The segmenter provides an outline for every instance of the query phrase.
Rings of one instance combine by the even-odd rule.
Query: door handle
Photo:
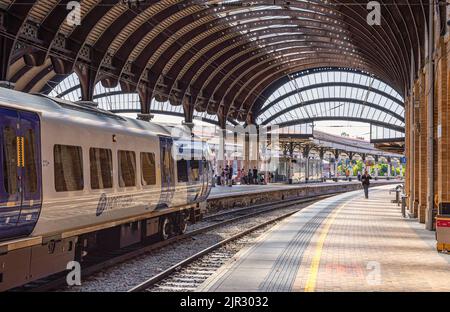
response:
[[[16,137],[17,155],[17,167],[24,167],[24,137],[18,137],[20,136]]]

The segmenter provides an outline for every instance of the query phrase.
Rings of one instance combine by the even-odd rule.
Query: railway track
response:
[[[247,219],[279,209],[285,209],[326,198],[338,194],[334,193],[332,194],[322,195],[298,199],[289,199],[274,203],[264,203],[244,208],[240,208],[205,216],[202,222],[193,225],[185,234],[173,237],[166,240],[147,245],[140,244],[122,249],[109,252],[105,254],[91,256],[82,266],[82,278],[83,280],[101,271],[133,259],[139,257],[175,244],[181,244],[189,238],[195,239],[195,237],[212,231],[213,230]],[[36,292],[49,291],[66,287],[66,272],[45,278],[12,290],[13,291],[23,291]],[[175,270],[191,263],[201,256],[219,248],[225,245],[229,242],[236,241],[239,237],[250,233],[266,225],[277,221],[271,220],[248,230],[235,235],[231,239],[226,239],[202,251],[203,254],[198,253],[185,259],[185,260],[172,266],[169,269]],[[284,218],[300,210],[300,208],[283,215],[280,219]]]
[[[290,212],[250,228],[219,242],[174,265],[166,270],[131,289],[127,292],[154,291],[194,291],[200,285],[228,260],[240,250],[244,244],[249,243],[245,236],[255,233],[258,230],[263,229],[275,223],[292,215],[301,210],[301,209]],[[259,236],[259,232],[255,237]],[[239,240],[245,240],[240,242]]]

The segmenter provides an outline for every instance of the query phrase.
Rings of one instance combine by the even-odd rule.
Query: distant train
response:
[[[65,269],[68,261],[74,260],[81,261],[91,250],[119,248],[158,236],[162,239],[184,232],[189,221],[193,222],[201,216],[201,211],[211,190],[212,172],[207,144],[196,138],[172,137],[170,129],[153,123],[125,118],[86,104],[79,104],[40,95],[31,95],[7,89],[0,89],[0,290],[16,286]],[[20,245],[27,247],[2,251],[2,246],[7,246],[9,241],[28,241],[34,242]],[[173,150],[178,156],[176,160],[173,156]]]

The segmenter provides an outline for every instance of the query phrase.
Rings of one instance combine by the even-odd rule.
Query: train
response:
[[[147,240],[164,239],[185,232],[188,223],[201,219],[212,184],[213,175],[208,144],[194,135],[175,135],[172,127],[120,116],[84,102],[73,102],[38,94],[28,94],[0,87],[0,290],[9,289],[64,270],[70,261],[82,261],[90,252],[127,247]]]

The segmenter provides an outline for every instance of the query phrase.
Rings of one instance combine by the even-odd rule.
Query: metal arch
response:
[[[305,69],[310,68],[315,66],[319,60],[324,66],[341,67],[345,66],[349,64],[349,62],[337,59],[335,56],[326,58],[321,57],[309,58],[291,58],[288,60],[289,64],[289,68],[284,64],[273,64],[269,65],[268,63],[272,63],[271,59],[266,59],[266,62],[261,63],[257,64],[253,71],[257,72],[261,71],[257,77],[259,77],[263,83],[265,80],[270,79],[275,75],[281,73],[287,74],[286,70],[290,68],[298,69]],[[261,84],[255,83],[254,79],[248,79],[244,86],[255,86],[249,91],[243,93],[256,97],[258,91],[257,87]],[[243,110],[247,113],[251,111],[241,104],[235,111],[239,111]],[[234,95],[232,100],[228,100],[230,104],[234,100],[236,95]],[[237,103],[244,103],[244,101],[242,100],[237,101]],[[230,91],[228,94],[232,94]]]
[[[294,105],[280,111],[274,114],[268,118],[263,121],[262,124],[265,125],[269,124],[270,122],[283,115],[298,108],[309,106],[326,102],[337,102],[358,104],[362,106],[367,106],[386,113],[386,114],[390,115],[400,121],[404,123],[405,121],[404,117],[381,106],[363,101],[355,99],[347,98],[323,98],[319,99],[306,101]]]
[[[375,125],[397,131],[405,134],[405,130],[403,127],[397,126],[387,123],[369,119],[354,117],[313,117],[306,119],[300,119],[292,120],[287,122],[275,124],[281,128],[300,124],[309,123],[315,121],[333,121],[340,120],[358,122],[362,122]]]
[[[155,73],[155,77],[159,76],[157,75],[163,72],[163,69],[159,70],[161,71]],[[150,54],[150,51],[147,51],[148,54]],[[263,22],[257,22],[261,24]],[[164,56],[166,57],[166,53]],[[273,30],[272,30],[270,31],[275,31]],[[155,64],[157,63],[156,61]],[[242,26],[242,23],[241,24]]]
[[[422,30],[426,21],[426,8],[422,5],[411,9],[411,1],[407,1],[407,10],[401,11],[397,5],[386,8],[387,14],[383,16],[383,26],[371,31],[365,23],[365,17],[367,13],[363,5],[355,5],[354,1],[340,1],[340,6],[330,8],[324,3],[311,4],[297,3],[290,5],[295,7],[306,8],[306,4],[317,17],[321,7],[325,8],[324,17],[340,21],[344,30],[353,34],[349,36],[348,40],[355,45],[357,52],[365,58],[368,67],[364,69],[377,74],[402,93],[409,81],[409,60],[411,47],[419,53],[424,33]],[[127,11],[127,22],[120,18],[115,18],[104,33],[97,35],[91,34],[97,21],[101,18],[100,12],[110,11],[99,4],[119,3],[115,1],[93,1],[83,19],[83,28],[87,30],[78,27],[71,30],[68,40],[72,48],[72,53],[78,57],[80,48],[84,45],[88,37],[95,38],[94,59],[93,65],[98,65],[95,77],[103,78],[97,75],[103,63],[103,57],[113,41],[114,37],[117,33],[118,25],[122,25],[126,28],[139,17],[130,13],[142,14],[142,10]],[[233,105],[233,110],[246,109],[250,111],[254,101],[263,91],[265,86],[270,85],[282,72],[270,76],[270,81],[260,74],[264,71],[265,60],[260,66],[250,62],[246,63],[249,67],[239,67],[249,73],[242,78],[250,78],[259,87],[251,88],[256,94],[249,94],[246,89],[236,87],[244,83],[238,81],[234,84],[235,88],[224,96],[228,98],[226,105]],[[178,78],[180,72],[190,73],[194,68],[187,58],[187,53],[171,59],[160,58],[155,66],[162,72]],[[47,15],[39,30],[39,34],[43,40],[42,45],[47,48],[46,56],[53,56],[50,45],[54,38],[58,29],[54,32],[48,31],[46,27],[60,23],[61,17],[60,13],[53,9]],[[18,25],[22,25],[29,15],[30,8],[21,8],[17,5],[25,1],[19,0],[14,2],[9,6],[10,12],[16,11],[15,17]],[[32,90],[41,86],[45,79],[52,79],[51,75],[43,69],[32,74],[37,76],[29,81],[26,88]],[[161,10],[168,16],[180,11],[183,7],[171,5],[167,2],[168,7]],[[372,44],[378,44],[383,62],[377,62],[374,57],[378,51],[369,51]],[[290,73],[297,67],[298,63],[288,63],[279,67],[285,72]],[[119,77],[123,72],[122,59],[114,56],[112,63],[118,67]],[[184,26],[176,21],[180,29],[191,26],[195,19],[195,14],[190,14],[192,21],[186,20],[187,24]],[[202,88],[194,91],[198,94],[202,93],[215,95],[209,89],[203,89],[203,83]],[[315,65],[311,62],[310,66],[316,66],[324,62],[329,63],[327,58],[317,59]],[[188,35],[183,39],[183,43],[188,43],[195,38]],[[235,77],[228,74],[228,80],[224,80],[223,85],[227,85]],[[373,35],[372,39],[363,43],[358,37],[362,38]],[[205,77],[209,81],[217,81],[216,75]],[[168,80],[169,92],[172,92],[173,80]],[[154,6],[154,2],[143,4],[144,8]],[[268,5],[267,1],[257,1],[258,5]],[[130,34],[136,39],[137,32],[133,29]],[[35,2],[34,7],[41,8],[41,2]],[[180,5],[187,5],[194,2],[182,1]],[[26,70],[22,67],[17,71],[23,74]],[[160,24],[163,20],[155,19],[155,24]],[[190,85],[188,81],[181,81],[185,85]],[[57,75],[53,77],[57,80],[62,77]],[[274,3],[280,5],[285,4],[277,1]],[[226,106],[225,111],[229,111],[230,107]],[[15,38],[20,36],[17,30]],[[221,19],[215,15],[214,20]],[[323,30],[327,29],[317,24]],[[204,12],[211,12],[204,8]],[[230,31],[235,28],[229,26]],[[223,47],[220,42],[218,47]],[[218,77],[223,77],[223,72]],[[284,11],[281,7],[278,11]],[[314,24],[314,18],[310,18]]]
[[[193,83],[199,89],[205,89],[205,85],[210,84],[213,79],[217,79],[215,73],[220,69],[213,69],[205,65],[201,67],[198,71],[201,74],[197,74],[190,80],[192,85]],[[233,68],[233,70],[237,72],[242,72],[241,66],[248,61],[248,59],[243,61],[240,59],[235,61],[240,65],[227,64],[233,57],[233,55],[238,55],[234,52],[239,50],[233,47],[233,50],[228,50],[226,55],[221,55],[217,60],[222,64],[220,68],[223,69],[227,67]],[[246,51],[254,53],[258,52],[258,48],[250,47],[243,51],[238,53],[245,53]],[[344,63],[340,65],[345,66]],[[366,70],[370,70],[367,67]],[[207,92],[210,94],[213,92]],[[200,77],[195,77],[200,75]]]
[[[256,100],[252,108],[252,113],[256,116],[262,108],[264,104],[268,99],[270,95],[283,85],[287,83],[292,79],[295,79],[312,74],[326,72],[343,72],[352,73],[369,77],[373,77],[379,80],[388,85],[383,79],[377,76],[372,75],[367,72],[346,67],[317,67],[299,71],[288,74],[286,73],[281,77],[273,82],[267,87],[264,90],[260,96]]]
[[[396,103],[400,106],[404,107],[404,103],[400,101],[396,98],[378,89],[374,89],[367,86],[362,85],[353,83],[341,82],[328,82],[326,83],[312,84],[308,86],[300,88],[284,94],[271,102],[267,105],[263,107],[258,111],[258,115],[263,113],[281,101],[297,93],[299,93],[317,88],[328,87],[348,87],[352,88],[361,89],[379,94],[381,96],[391,100]]]
[[[297,22],[300,26],[303,22],[304,25],[304,21],[296,20],[287,20],[289,21],[283,20],[271,19],[272,20],[262,21],[251,22],[257,26],[259,25],[264,26],[265,23],[267,26],[272,23],[277,24],[289,25],[287,24],[295,25]],[[242,25],[246,25],[247,23],[240,21],[239,25],[228,28],[232,30],[233,28],[242,27]],[[272,28],[270,29],[268,29],[268,31],[272,31],[276,29]],[[316,35],[320,35],[320,32],[319,34]],[[323,32],[323,30],[320,31]]]
[[[286,71],[297,65],[299,59],[294,58],[286,61],[279,62],[275,64],[269,66],[266,64],[260,64],[258,68],[250,73],[245,77],[246,85],[253,86],[250,92],[241,88],[235,92],[231,103],[240,103],[239,110],[244,110],[248,112],[251,110],[245,107],[245,103],[249,101],[249,97],[260,93],[261,86],[268,80],[274,80],[279,77],[276,75],[287,74]],[[325,62],[329,62],[324,65],[331,66],[343,66],[336,63],[337,56],[326,58],[322,56],[311,60],[314,60],[313,65],[318,59],[322,59]],[[361,66],[354,64],[353,68],[361,69]],[[350,60],[345,62],[342,62],[343,64],[348,63],[352,64]]]
[[[220,102],[224,98],[233,91],[236,87],[240,87],[244,88],[244,85],[239,85],[237,81],[245,81],[244,76],[252,71],[257,66],[261,66],[268,62],[271,66],[274,62],[271,58],[258,56],[258,54],[242,60],[239,66],[228,65],[229,69],[225,75],[217,75],[216,79],[210,81],[206,86],[207,90],[210,85],[213,89],[211,96]],[[334,56],[338,60],[347,59],[352,56],[344,55],[339,56],[332,52],[323,51],[311,52],[307,52],[301,48],[294,47],[289,47],[280,52],[274,52],[273,55],[278,56],[282,56],[283,53],[288,53],[291,55],[286,59],[295,59],[300,55],[304,58],[308,57],[315,58],[313,57],[325,56],[329,57]],[[231,82],[230,76],[234,74],[235,72],[237,76],[236,79]],[[233,103],[231,100],[225,103]]]
[[[222,97],[218,98],[227,104],[230,103],[227,107],[226,114],[231,108],[233,102],[239,104],[244,102],[242,102],[239,97],[242,93],[251,94],[254,92],[252,88],[251,79],[255,72],[259,72],[263,69],[266,73],[270,69],[278,70],[283,63],[293,63],[295,60],[328,59],[344,63],[352,63],[352,58],[348,55],[336,55],[333,53],[328,53],[325,52],[321,53],[313,53],[309,54],[305,53],[299,54],[293,54],[281,62],[275,62],[269,59],[258,62],[258,61],[240,74],[238,79],[246,82],[241,87],[235,82],[231,84],[229,88],[225,92],[221,92]],[[238,107],[233,107],[241,110],[242,106]],[[359,64],[355,63],[355,67],[359,67]],[[251,89],[249,91],[247,87]]]
[[[291,66],[287,66],[283,63],[280,69],[270,72],[270,74],[262,72],[258,73],[258,75],[249,79],[249,83],[254,86],[251,93],[246,93],[245,99],[240,101],[242,109],[248,112],[250,112],[254,103],[256,99],[255,94],[260,95],[268,85],[284,76],[303,70],[307,69],[309,68],[299,67]],[[325,66],[334,67],[345,67],[345,65],[337,65],[330,62],[330,64],[324,64]],[[311,64],[310,68],[314,68],[314,64]]]

